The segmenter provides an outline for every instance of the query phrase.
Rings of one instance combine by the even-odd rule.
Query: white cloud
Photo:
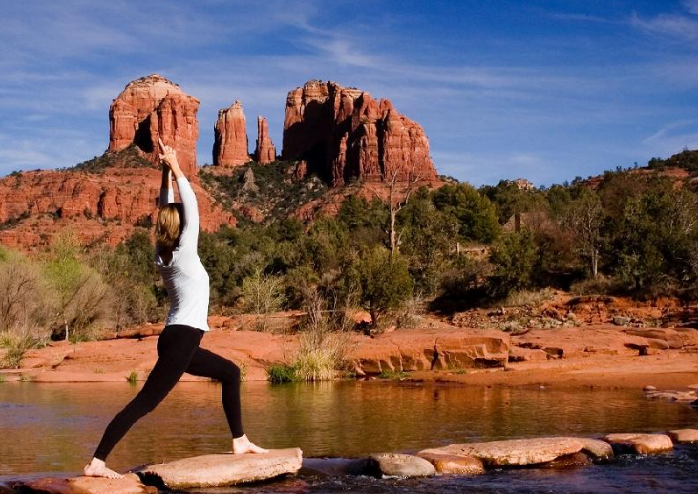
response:
[[[683,0],[683,3],[684,7],[689,13],[698,15],[698,0]]]
[[[652,18],[644,19],[640,18],[636,13],[633,13],[630,19],[630,24],[651,34],[665,37],[669,37],[685,41],[695,41],[698,37],[698,21],[693,18],[684,15],[672,14],[660,14]]]

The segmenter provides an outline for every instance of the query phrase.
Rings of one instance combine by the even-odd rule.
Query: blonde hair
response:
[[[159,209],[155,230],[156,241],[158,245],[167,249],[172,250],[177,246],[182,227],[179,204],[174,203],[170,203],[161,206]]]

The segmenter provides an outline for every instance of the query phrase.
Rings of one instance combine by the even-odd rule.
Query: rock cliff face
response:
[[[258,116],[257,126],[258,128],[258,136],[256,144],[255,159],[259,164],[266,164],[272,162],[276,159],[276,151],[268,132],[268,126],[266,118]]]
[[[198,137],[198,127],[197,114],[199,103],[197,99],[184,93],[177,85],[156,73],[130,82],[122,92],[112,103],[110,110],[110,139],[108,151],[112,152],[121,151],[134,143],[152,163],[156,163],[158,158],[157,142],[158,138],[176,149],[182,170],[190,177],[197,173],[196,144]]]
[[[299,159],[307,161],[308,172],[315,173],[333,185],[340,185],[354,178],[370,181],[385,181],[394,177],[402,181],[416,177],[425,181],[437,180],[436,171],[429,155],[429,142],[421,126],[415,122],[399,114],[388,99],[375,100],[367,93],[354,88],[345,88],[333,82],[309,81],[303,86],[290,91],[287,96],[283,138],[283,159]]]
[[[215,138],[213,152],[213,164],[217,166],[230,167],[238,166],[250,161],[248,150],[248,140],[246,130],[246,121],[241,101],[237,100],[230,108],[220,110],[214,129]]]
[[[112,167],[99,174],[76,171],[45,171],[25,172],[20,175],[6,177],[0,180],[0,244],[25,249],[30,249],[48,243],[55,232],[70,226],[84,243],[103,241],[114,246],[132,233],[137,225],[148,226],[156,221],[160,180],[160,172],[152,168],[132,168]],[[197,180],[193,180],[192,185],[197,196],[201,219],[201,226],[204,231],[215,231],[223,224],[236,225],[232,213],[223,211],[200,186]]]

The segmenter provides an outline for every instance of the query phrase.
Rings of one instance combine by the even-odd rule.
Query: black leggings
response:
[[[237,438],[243,435],[240,400],[240,389],[241,373],[239,368],[232,362],[199,347],[204,331],[183,325],[168,325],[162,332],[157,342],[158,359],[141,391],[122,411],[117,414],[108,426],[93,457],[104,461],[118,442],[140,418],[154,410],[174,387],[183,373],[212,378],[222,381],[222,401],[225,414],[233,437]]]

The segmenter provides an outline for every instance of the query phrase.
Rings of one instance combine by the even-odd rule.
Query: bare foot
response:
[[[96,477],[102,477],[112,479],[120,479],[124,476],[106,467],[105,462],[96,458],[93,458],[90,464],[86,465],[83,472],[85,476]]]
[[[268,452],[268,450],[260,447],[250,442],[246,435],[233,439],[233,454],[240,454],[251,453],[262,454]]]

